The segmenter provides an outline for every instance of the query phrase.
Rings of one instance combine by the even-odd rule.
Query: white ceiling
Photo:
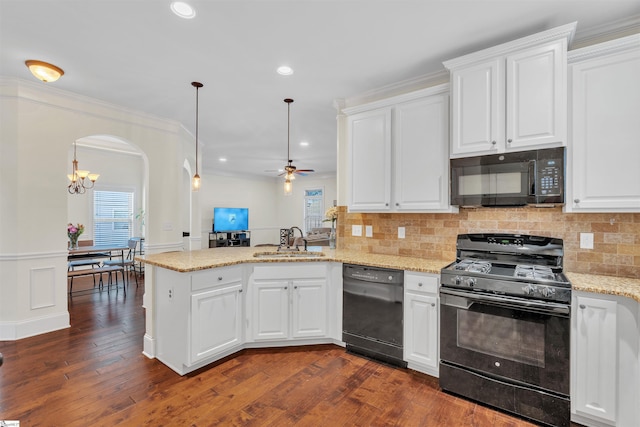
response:
[[[31,58],[50,62],[64,69],[65,75],[51,86],[180,122],[195,134],[195,91],[190,82],[201,81],[199,133],[204,172],[276,176],[273,170],[284,167],[287,159],[287,109],[283,99],[291,96],[295,101],[291,106],[291,157],[298,168],[314,168],[319,176],[336,174],[336,99],[347,99],[404,81],[415,81],[443,70],[442,61],[554,27],[578,21],[576,40],[607,28],[611,23],[629,25],[640,17],[640,0],[536,0],[467,0],[350,0],[186,0],[196,8],[197,17],[187,21],[171,13],[168,0],[0,0],[0,75],[33,80],[23,61]],[[293,67],[294,74],[286,78],[274,72],[283,63]],[[308,141],[309,147],[298,146],[301,140]],[[219,156],[229,160],[219,164]]]

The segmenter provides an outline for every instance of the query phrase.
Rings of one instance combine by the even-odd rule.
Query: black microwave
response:
[[[565,147],[554,148],[452,159],[450,161],[451,205],[464,206],[516,206],[548,204],[564,204],[564,181],[566,156]]]

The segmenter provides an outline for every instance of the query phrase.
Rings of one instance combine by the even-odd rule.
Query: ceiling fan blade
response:
[[[310,173],[315,171],[312,169],[298,169],[294,172],[299,173]]]

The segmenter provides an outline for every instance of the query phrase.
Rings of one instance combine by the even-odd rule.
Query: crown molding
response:
[[[636,34],[624,37],[578,49],[568,52],[568,63],[571,64],[577,62],[607,55],[615,54],[636,49],[640,49],[640,34]]]
[[[574,41],[570,46],[571,50],[579,49],[604,42],[625,37],[631,35],[640,33],[640,15],[635,15],[623,19],[595,26],[588,28],[583,31],[578,31]]]

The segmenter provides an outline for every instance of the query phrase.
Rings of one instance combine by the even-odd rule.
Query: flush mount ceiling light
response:
[[[199,82],[191,82],[192,86],[196,88],[196,115],[195,126],[196,124],[195,137],[196,148],[195,155],[195,165],[196,171],[193,177],[192,182],[192,191],[198,191],[200,187],[200,177],[198,173],[198,108],[199,104],[198,99],[198,94],[199,88],[203,87],[203,84]]]
[[[293,74],[293,70],[291,67],[285,65],[278,67],[277,72],[277,73],[281,75],[288,76]]]
[[[72,174],[68,174],[67,176],[70,182],[68,186],[68,192],[71,194],[84,194],[87,189],[92,189],[100,174],[92,174],[87,170],[78,170],[78,162],[76,156],[76,143],[74,140],[74,154],[72,164]],[[87,182],[84,180],[88,178]]]
[[[59,79],[65,73],[62,69],[52,64],[47,63],[42,61],[34,60],[28,60],[24,62],[33,75],[40,80],[44,82],[53,82]]]
[[[172,12],[178,16],[185,19],[193,19],[196,15],[195,10],[188,4],[184,2],[172,2],[170,5]]]

